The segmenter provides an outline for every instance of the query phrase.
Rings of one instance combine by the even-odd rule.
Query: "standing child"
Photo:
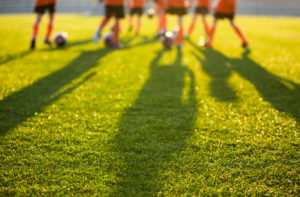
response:
[[[210,6],[211,5],[210,0],[193,0],[193,2],[196,1],[197,3],[194,15],[188,31],[188,35],[191,35],[192,32],[196,23],[197,18],[198,14],[200,14],[202,18],[202,20],[204,27],[205,33],[208,38],[209,34],[209,27],[206,20],[206,16],[209,12]]]
[[[50,38],[52,31],[53,27],[54,17],[56,9],[56,6],[57,0],[35,0],[35,6],[34,11],[37,15],[35,22],[33,25],[32,39],[31,42],[30,49],[35,49],[36,43],[36,39],[37,37],[40,24],[40,23],[45,12],[48,11],[49,13],[49,22],[47,27],[46,34],[44,39],[44,43],[50,46],[51,46]]]
[[[140,31],[141,25],[141,17],[143,13],[145,4],[144,0],[130,0],[130,6],[129,4],[130,9],[129,24],[129,29],[131,30],[133,27],[133,15],[137,14],[136,15],[138,16],[137,21],[136,33],[137,35]]]
[[[113,47],[115,48],[119,48],[121,47],[119,41],[120,23],[120,19],[124,18],[125,16],[124,11],[124,7],[125,1],[123,0],[105,0],[105,16],[101,22],[99,27],[96,30],[93,40],[95,44],[97,44],[101,35],[101,32],[104,27],[109,21],[111,17],[114,17],[115,19],[115,23],[113,27]]]
[[[177,48],[181,48],[182,46],[184,37],[183,32],[183,22],[182,17],[187,13],[185,5],[185,0],[168,0],[168,4],[167,13],[172,14],[178,15],[178,25],[179,27],[176,39],[176,42]]]
[[[211,45],[212,47],[213,38],[218,20],[226,18],[229,19],[230,23],[232,27],[235,31],[237,35],[238,35],[242,42],[242,47],[246,47],[248,46],[248,42],[247,40],[240,29],[239,28],[234,22],[234,18],[236,10],[236,1],[238,0],[218,0],[218,1],[215,8],[214,19],[212,27],[210,32],[210,36],[209,40],[206,45],[210,47]]]

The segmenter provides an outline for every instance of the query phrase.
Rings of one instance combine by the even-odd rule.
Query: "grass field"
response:
[[[200,20],[190,40],[185,42],[183,50],[164,50],[159,42],[153,38],[157,21],[145,18],[142,31],[139,36],[127,32],[127,23],[123,20],[121,39],[125,47],[120,50],[105,49],[102,43],[97,46],[91,43],[91,38],[100,18],[71,15],[57,15],[56,30],[63,30],[69,33],[69,44],[65,49],[47,48],[42,43],[46,20],[44,20],[36,50],[32,52],[28,51],[34,15],[1,15],[0,20],[0,196],[13,195],[68,195],[139,196],[259,195],[299,196],[300,177],[299,132],[300,124],[300,18],[238,17],[237,21],[251,42],[249,50],[241,49],[239,40],[226,22],[220,23],[216,33],[215,46],[211,49],[200,48],[196,45],[203,32]],[[171,17],[169,27],[175,26],[176,19]],[[186,16],[185,21],[186,27],[190,19]]]

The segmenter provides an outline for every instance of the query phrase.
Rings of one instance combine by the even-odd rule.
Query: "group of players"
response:
[[[206,20],[206,16],[209,12],[211,8],[211,0],[149,0],[154,2],[156,12],[158,16],[158,27],[157,31],[158,35],[163,35],[167,29],[167,14],[178,15],[178,31],[176,35],[175,42],[178,48],[181,48],[184,40],[184,34],[182,17],[186,14],[192,3],[196,3],[196,6],[192,20],[188,30],[187,35],[191,34],[195,25],[198,15],[201,15],[205,33],[208,38],[204,45],[211,48],[218,19],[228,19],[231,25],[241,40],[243,48],[248,46],[248,42],[240,29],[234,22],[234,18],[236,10],[236,6],[237,0],[217,0],[213,10],[214,10],[214,19],[210,28]],[[97,28],[93,38],[94,43],[98,43],[101,36],[102,29],[104,28],[111,18],[115,18],[115,22],[112,28],[113,34],[113,48],[121,48],[119,39],[120,29],[120,20],[125,17],[125,0],[99,0],[105,2],[105,16],[100,23],[99,27]],[[34,12],[38,15],[33,26],[33,31],[30,49],[34,49],[36,44],[36,39],[42,17],[47,10],[49,13],[49,21],[44,41],[45,44],[50,45],[52,44],[49,39],[53,28],[53,22],[56,9],[57,0],[35,0],[35,5]],[[129,23],[130,30],[133,28],[133,15],[138,15],[136,31],[138,33],[141,27],[141,16],[144,11],[145,4],[145,0],[129,0],[129,6],[130,10]]]

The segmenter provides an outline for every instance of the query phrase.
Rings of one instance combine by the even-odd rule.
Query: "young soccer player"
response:
[[[145,4],[145,0],[130,0],[129,4],[130,9],[129,24],[129,29],[130,31],[133,27],[133,15],[135,15],[135,13],[138,17],[137,19],[136,34],[138,34],[140,30],[141,26],[141,17],[143,13]]]
[[[184,37],[183,32],[183,22],[182,17],[187,13],[185,5],[185,0],[168,0],[167,5],[168,5],[167,12],[167,13],[172,14],[178,15],[178,25],[179,27],[176,39],[176,42],[177,48],[181,48],[182,46]]]
[[[105,4],[105,16],[101,22],[99,27],[96,30],[93,40],[95,44],[97,44],[101,35],[101,32],[102,30],[109,21],[111,17],[114,17],[115,19],[115,23],[113,27],[113,47],[116,48],[120,48],[121,46],[119,42],[120,21],[120,19],[121,19],[125,17],[124,9],[125,1],[123,0],[104,0]]]
[[[230,23],[232,27],[235,31],[237,35],[238,35],[242,42],[242,47],[246,47],[248,46],[248,42],[247,40],[240,29],[239,28],[234,22],[234,18],[236,10],[236,4],[237,0],[218,0],[218,1],[215,8],[214,19],[213,24],[210,31],[210,36],[209,41],[205,44],[209,47],[212,46],[213,38],[218,20],[226,18],[229,19]]]
[[[48,11],[49,13],[49,22],[47,28],[46,34],[45,36],[44,43],[50,46],[51,46],[50,38],[52,31],[53,27],[54,17],[56,9],[56,6],[57,0],[35,0],[35,6],[34,11],[37,15],[35,22],[33,26],[33,30],[31,43],[30,47],[32,50],[35,49],[36,43],[36,39],[38,34],[39,28],[40,23],[45,12]]]
[[[159,36],[163,35],[166,31],[166,24],[167,22],[165,10],[166,10],[167,0],[154,0],[155,6],[156,12],[157,10],[158,18],[158,28],[157,35]]]
[[[188,30],[188,35],[192,35],[191,34],[195,26],[198,14],[200,14],[202,18],[202,20],[204,27],[205,33],[208,38],[209,34],[209,27],[206,20],[206,16],[209,12],[210,6],[210,0],[193,0],[193,2],[197,1],[195,12],[193,16],[192,21]]]

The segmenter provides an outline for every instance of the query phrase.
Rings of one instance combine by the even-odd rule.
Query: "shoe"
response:
[[[177,49],[181,49],[182,48],[182,44],[178,44],[176,45]]]
[[[243,48],[247,48],[248,46],[248,42],[243,42],[242,45]]]
[[[44,45],[45,44],[51,47],[52,45],[52,43],[47,39],[45,39],[44,41]]]
[[[123,48],[123,45],[119,43],[118,44],[114,44],[113,47],[115,49],[119,49]]]
[[[99,40],[101,36],[101,34],[99,30],[96,30],[96,31],[94,35],[93,40],[94,44],[98,44],[99,42]]]
[[[35,49],[36,44],[36,40],[34,39],[32,39],[31,42],[30,49],[33,50]]]

